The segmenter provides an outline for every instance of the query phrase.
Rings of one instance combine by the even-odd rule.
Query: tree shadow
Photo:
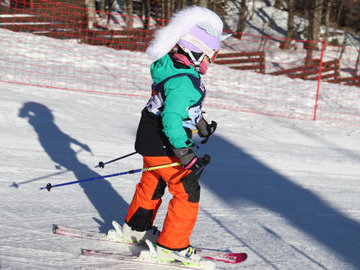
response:
[[[212,157],[212,163],[217,165],[212,168],[211,164],[201,179],[202,185],[206,185],[211,191],[224,201],[233,209],[241,209],[242,204],[246,201],[277,214],[285,219],[294,227],[309,235],[313,239],[341,256],[356,269],[360,269],[360,258],[358,254],[360,247],[360,224],[346,216],[331,206],[314,193],[295,184],[285,177],[259,161],[255,159],[230,142],[218,136],[212,136],[210,141],[211,145],[209,153]]]
[[[61,131],[59,127],[54,122],[54,117],[49,108],[42,104],[34,102],[26,102],[19,111],[19,117],[28,119],[29,124],[33,127],[38,136],[39,142],[52,161],[58,164],[74,174],[77,179],[99,177],[100,175],[92,170],[86,165],[80,162],[77,157],[76,152],[71,148],[71,144],[77,145],[86,151],[91,152],[89,146],[80,142]],[[79,184],[90,201],[98,212],[102,221],[94,217],[94,220],[99,223],[99,232],[105,232],[112,227],[111,222],[115,220],[122,222],[125,218],[125,213],[128,205],[106,179],[93,181]]]
[[[267,23],[271,29],[272,29],[278,33],[283,36],[286,36],[287,32],[288,31],[278,25],[276,21],[276,19],[272,18],[263,8],[259,8],[256,12],[257,16],[264,22],[262,23]]]

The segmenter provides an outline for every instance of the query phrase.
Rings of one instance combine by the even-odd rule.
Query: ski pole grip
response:
[[[99,169],[100,168],[104,168],[105,165],[104,162],[100,161],[98,164]]]

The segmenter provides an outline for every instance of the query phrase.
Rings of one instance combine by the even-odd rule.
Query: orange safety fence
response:
[[[150,61],[144,52],[155,31],[163,26],[163,21],[135,16],[130,17],[117,12],[105,13],[88,10],[83,6],[83,1],[9,0],[0,4],[0,81],[76,91],[116,95],[124,95],[148,98],[151,81],[149,71]],[[309,120],[322,120],[353,125],[360,125],[360,98],[359,51],[355,48],[334,46],[323,42],[296,40],[288,40],[289,47],[284,49],[284,39],[243,34],[241,39],[236,38],[237,33],[229,32],[233,35],[222,43],[222,51],[203,79],[208,91],[207,105],[214,107],[281,117]],[[274,85],[274,76],[280,76]],[[9,30],[13,31],[9,40]],[[131,29],[129,21],[133,21]]]

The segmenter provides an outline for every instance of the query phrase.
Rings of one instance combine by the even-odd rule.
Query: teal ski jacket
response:
[[[176,61],[171,58],[171,54],[168,54],[163,57],[152,64],[150,70],[152,78],[154,82],[152,91],[152,95],[143,111],[139,125],[135,144],[135,148],[138,153],[149,156],[170,155],[174,155],[171,149],[176,148],[188,147],[192,145],[191,134],[188,129],[193,128],[202,117],[201,107],[206,91],[202,84],[199,73],[191,66],[189,67]]]

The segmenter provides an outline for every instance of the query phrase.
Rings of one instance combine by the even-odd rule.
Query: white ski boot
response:
[[[184,263],[195,264],[199,262],[202,258],[197,254],[195,249],[191,246],[183,250],[178,251],[165,248],[158,246],[156,246],[156,258],[162,261],[170,261],[168,262],[175,261],[180,261]]]
[[[196,253],[196,249],[191,246],[183,250],[178,251],[164,248],[154,244],[149,241],[145,241],[149,249],[148,253],[152,259],[158,261],[162,263],[167,263],[171,265],[172,263],[177,264],[181,264],[186,265],[197,268],[211,270],[216,269],[215,263],[209,260],[205,259]],[[145,259],[146,257],[145,250],[140,255],[140,260],[141,258]]]

